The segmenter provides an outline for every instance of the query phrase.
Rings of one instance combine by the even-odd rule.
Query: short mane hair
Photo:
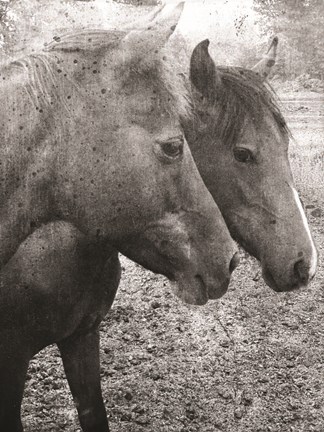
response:
[[[220,77],[220,81],[213,101],[209,101],[214,107],[218,115],[211,120],[207,121],[214,121],[213,133],[217,135],[226,145],[233,146],[237,143],[243,132],[246,120],[249,118],[256,124],[261,123],[264,114],[264,110],[267,110],[273,118],[281,134],[290,134],[287,124],[278,106],[278,98],[275,92],[270,85],[265,83],[259,75],[252,71],[241,67],[217,67],[217,71]],[[205,113],[201,113],[203,117]]]

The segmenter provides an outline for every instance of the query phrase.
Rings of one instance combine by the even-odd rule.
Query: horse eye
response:
[[[252,153],[250,150],[243,148],[236,148],[233,150],[235,159],[240,162],[245,163],[252,162],[254,158]]]
[[[161,148],[163,152],[167,157],[171,158],[175,158],[181,155],[182,155],[183,151],[184,140],[182,136],[181,137],[173,138],[161,143]]]

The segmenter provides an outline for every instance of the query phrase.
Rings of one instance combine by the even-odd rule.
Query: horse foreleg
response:
[[[77,410],[81,426],[84,432],[109,432],[107,417],[105,408],[102,397],[100,379],[99,339],[99,334],[97,329],[96,331],[75,337],[70,337],[57,344],[61,353],[65,371]]]
[[[9,432],[22,432],[23,428],[21,420],[21,407],[27,370],[29,361],[25,359],[15,358],[17,357],[12,358],[9,356],[3,362],[0,358],[0,431]]]

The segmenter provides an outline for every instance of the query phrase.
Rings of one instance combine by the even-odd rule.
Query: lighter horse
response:
[[[49,233],[45,227],[43,239],[51,243],[61,258],[66,252],[77,267],[69,267],[72,277],[61,282],[78,284],[79,275],[83,288],[86,279],[90,291],[101,277],[106,260],[112,266],[116,259],[111,244],[137,262],[154,271],[165,275],[177,283],[179,296],[188,302],[202,304],[210,298],[218,298],[226,291],[232,270],[237,262],[236,249],[219,210],[204,185],[192,158],[180,124],[180,118],[191,115],[188,97],[182,82],[164,63],[162,49],[177,24],[183,4],[160,16],[149,29],[126,32],[95,31],[72,34],[48,46],[46,51],[13,62],[1,68],[1,108],[0,263],[3,270],[0,297],[0,353],[0,429],[7,432],[21,431],[20,407],[27,364],[36,347],[49,343],[51,331],[47,328],[43,339],[34,344],[37,334],[25,333],[24,325],[35,325],[41,332],[43,327],[38,317],[50,303],[36,295],[32,284],[25,283],[15,288],[6,277],[13,255],[26,238],[40,225],[60,220],[70,224],[62,241],[55,227]],[[89,331],[96,325],[96,316],[84,317],[77,323],[72,312],[87,306],[97,314],[107,306],[96,304],[98,297],[78,291],[71,306],[71,320],[63,319],[60,323],[69,327],[58,334],[63,338],[76,331],[79,324]],[[81,423],[85,431],[108,430],[104,409],[96,400],[96,412],[84,416],[82,402],[79,406]],[[35,256],[43,267],[49,269],[55,261],[54,255],[42,254],[43,246],[40,240],[35,250]],[[11,339],[13,326],[30,344],[24,353],[18,339]],[[38,277],[38,264],[31,260],[28,275],[20,273],[21,279]],[[55,286],[60,268],[56,266],[55,271],[46,277]],[[61,315],[58,310],[51,325],[45,315],[45,323],[54,329]],[[33,319],[20,300],[35,314]],[[98,389],[89,387],[85,397]],[[7,310],[16,317],[14,326]],[[53,300],[53,310],[60,305]],[[48,258],[47,264],[40,259],[44,256]],[[91,269],[84,273],[90,263]]]

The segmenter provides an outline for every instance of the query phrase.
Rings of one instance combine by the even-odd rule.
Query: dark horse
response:
[[[185,132],[203,177],[222,210],[231,231],[246,248],[260,258],[265,269],[270,268],[274,276],[269,285],[278,290],[289,290],[305,284],[313,277],[316,264],[316,252],[298,199],[291,200],[293,186],[287,157],[288,129],[268,87],[262,82],[273,60],[270,56],[258,65],[258,73],[239,68],[216,68],[208,53],[208,42],[204,41],[196,47],[191,59],[191,79],[195,96],[196,117],[190,122],[182,118]],[[110,307],[119,283],[120,269],[117,253],[111,253],[109,260],[90,244],[84,236],[70,224],[61,222],[51,224],[36,231],[21,247],[2,272],[3,297],[8,301],[1,326],[10,330],[1,336],[8,357],[16,360],[6,365],[7,374],[0,378],[7,388],[13,388],[13,382],[18,389],[10,403],[17,422],[26,369],[31,356],[49,343],[56,342],[61,352],[66,373],[84,431],[107,431],[108,427],[100,389],[98,342],[98,324]],[[13,372],[13,362],[17,365]],[[16,382],[12,377],[15,372]]]
[[[235,67],[216,67],[208,51],[209,41],[205,40],[196,46],[191,56],[190,73],[195,102],[196,122],[183,122],[186,137],[202,178],[220,208],[232,236],[249,252],[261,261],[264,279],[270,287],[277,291],[287,291],[307,285],[315,274],[317,263],[317,254],[298,193],[295,188],[288,158],[289,130],[276,102],[276,96],[271,88],[264,81],[275,62],[278,39],[275,37],[265,57],[251,70]]]
[[[73,343],[66,340],[72,333],[86,339],[85,353],[97,349],[96,328],[114,295],[104,292],[84,292],[83,287],[93,291],[95,285],[105,286],[102,277],[108,264],[107,281],[118,281],[118,264],[112,245],[139,263],[174,280],[177,284],[180,297],[191,303],[205,303],[208,298],[218,298],[227,290],[231,271],[238,261],[234,256],[236,249],[219,210],[205,187],[192,158],[180,125],[180,118],[190,116],[190,104],[181,79],[164,63],[162,49],[175,27],[183,6],[173,10],[147,29],[125,33],[104,31],[73,34],[51,44],[45,52],[12,62],[1,69],[1,145],[0,226],[2,278],[0,296],[0,431],[21,431],[20,408],[26,369],[30,356],[49,343],[60,340],[67,374],[81,376],[87,365],[70,373],[70,350]],[[86,387],[78,403],[81,422],[85,430],[107,430],[107,423],[98,384]],[[34,235],[35,254],[27,253],[23,260],[33,257],[26,275],[23,263],[20,271],[9,270],[16,260],[13,256],[19,246],[38,226],[56,220],[64,220],[63,224],[50,225]],[[58,303],[51,301],[47,288],[49,279],[51,287],[75,285],[78,291],[51,292]],[[89,397],[95,408],[85,409],[82,399]],[[42,280],[40,267],[51,271]],[[43,289],[37,293],[33,290],[39,282]],[[61,301],[65,304],[60,313],[56,313]],[[78,386],[70,379],[73,393]],[[66,252],[68,272],[64,275]],[[88,378],[97,379],[96,370]],[[95,354],[91,360],[96,364]]]

